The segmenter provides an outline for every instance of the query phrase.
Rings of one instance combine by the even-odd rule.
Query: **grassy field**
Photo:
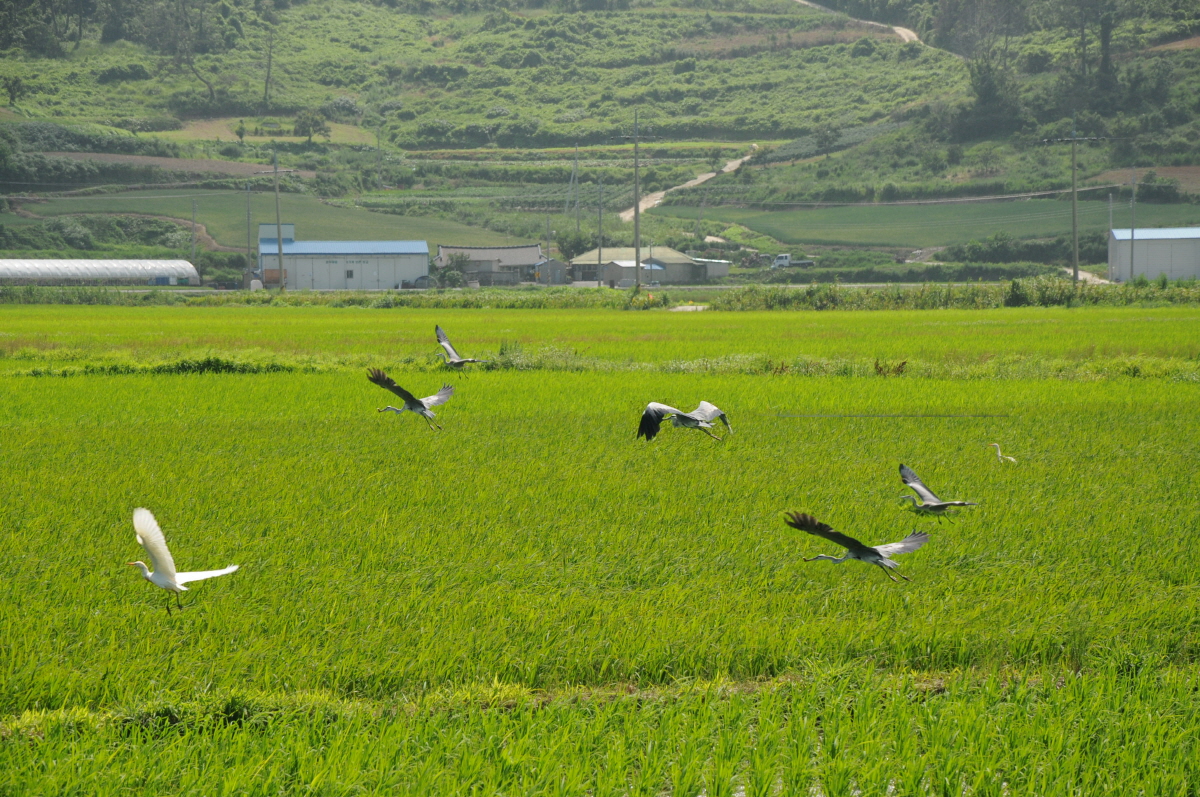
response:
[[[1196,382],[1172,378],[988,379],[805,377],[790,371],[711,373],[652,369],[433,373],[403,357],[428,350],[435,319],[468,355],[514,340],[587,347],[606,360],[663,365],[683,356],[902,357],[904,336],[923,357],[946,365],[1001,356],[1196,360],[1195,309],[831,314],[431,313],[292,308],[0,308],[7,366],[57,347],[81,364],[116,355],[157,361],[212,352],[320,357],[333,371],[247,374],[0,377],[4,502],[0,503],[0,793],[313,793],[705,795],[844,794],[1186,794],[1200,776],[1195,518]],[[783,509],[807,510],[872,544],[899,539],[917,526],[931,531],[931,544],[898,560],[913,583],[893,584],[863,565],[799,561],[837,547],[787,530],[779,519]],[[242,565],[238,574],[193,586],[184,611],[167,617],[162,594],[122,563],[142,557],[129,520],[134,506],[155,510],[181,569]],[[634,440],[637,415],[650,399],[690,406],[704,397],[728,411],[735,432],[723,443],[671,428],[650,444]],[[429,433],[418,419],[375,413],[387,396],[363,378],[359,360],[385,365],[418,394],[451,380],[458,392],[437,414],[446,431]],[[924,522],[898,509],[897,462],[910,464],[939,492],[980,502],[952,524]],[[1019,462],[1002,466],[985,444],[996,440]]]
[[[295,223],[297,236],[304,239],[356,240],[361,239],[404,240],[419,239],[428,240],[432,251],[439,242],[463,245],[490,245],[526,242],[511,239],[502,234],[444,219],[391,215],[329,205],[310,195],[282,194],[281,202],[282,221]],[[221,245],[244,248],[246,240],[246,196],[239,192],[167,189],[49,200],[43,203],[25,203],[24,209],[41,216],[87,213],[137,213],[166,216],[190,221],[193,198],[197,203],[197,219]],[[254,193],[251,200],[252,232],[257,235],[257,224],[275,222],[274,196],[267,193]],[[0,213],[0,223],[21,223],[20,217]]]
[[[1071,210],[1069,201],[1028,200],[999,203],[966,202],[930,205],[863,205],[825,208],[804,208],[768,211],[745,208],[664,206],[651,210],[650,214],[694,219],[702,212],[703,218],[739,224],[787,243],[812,244],[927,247],[962,243],[1002,232],[1021,238],[1045,238],[1071,233]],[[1136,224],[1140,227],[1184,226],[1200,224],[1200,207],[1193,205],[1138,204]],[[1082,232],[1108,228],[1108,202],[1079,202],[1079,221]],[[1114,204],[1113,226],[1130,226],[1129,205]]]
[[[182,129],[175,131],[167,131],[156,133],[158,137],[175,141],[212,141],[229,142],[237,139],[236,131],[239,121],[247,121],[236,117],[225,117],[212,119],[192,120],[183,125]],[[332,122],[327,122],[330,132],[329,139],[322,135],[315,136],[314,141],[340,144],[375,145],[377,141],[370,131],[355,125]],[[247,127],[251,130],[244,135],[247,142],[264,144],[272,141],[291,142],[304,142],[308,140],[306,136],[272,135],[266,132],[261,135],[254,135],[255,120],[250,119]]]

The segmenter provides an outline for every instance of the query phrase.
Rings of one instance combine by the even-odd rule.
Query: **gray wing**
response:
[[[731,433],[732,429],[725,413],[714,405],[705,401],[701,401],[698,407],[693,412],[689,413],[690,416],[709,423],[719,419]]]
[[[174,562],[165,542],[165,538],[152,513],[144,508],[138,508],[134,510],[133,520],[137,541],[144,549],[151,562],[152,570],[173,580],[177,578]]]
[[[913,470],[902,464],[901,463],[899,470],[901,478],[904,484],[911,488],[925,503],[943,503],[920,479]]]
[[[655,402],[651,402],[647,406],[641,417],[637,434],[638,438],[645,437],[647,441],[652,440],[660,431],[662,420],[671,415],[683,415],[681,411],[668,405]]]
[[[833,530],[831,526],[819,521],[813,516],[801,513],[785,513],[785,522],[792,527],[823,538],[842,546],[849,550],[864,549],[862,543],[856,539]]]
[[[436,395],[421,399],[420,402],[427,408],[446,403],[454,392],[454,388],[445,383]]]
[[[216,570],[187,572],[177,574],[175,579],[177,584],[185,584],[191,582],[200,581],[228,574],[234,572],[239,569],[239,565],[231,565],[225,568]]]
[[[405,403],[416,402],[416,398],[411,393],[399,386],[389,377],[385,373],[378,369],[370,369],[368,376],[369,381],[392,392],[403,400]]]
[[[914,532],[898,542],[876,546],[873,547],[876,551],[885,556],[890,556],[914,551],[920,548],[930,539],[926,532]]]
[[[455,360],[463,359],[458,354],[450,342],[446,334],[439,325],[435,325],[435,330],[438,342],[443,347],[450,359]]]

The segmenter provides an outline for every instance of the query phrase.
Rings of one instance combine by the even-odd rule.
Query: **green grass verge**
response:
[[[648,212],[653,215],[692,219],[702,212],[704,218],[742,225],[789,244],[814,244],[924,247],[965,243],[1002,232],[1023,238],[1042,238],[1071,233],[1071,203],[1052,200],[1029,200],[998,203],[970,202],[922,205],[861,205],[769,211],[746,208],[661,206]],[[1142,203],[1137,206],[1138,227],[1184,226],[1200,224],[1200,205],[1171,205]],[[1084,231],[1106,229],[1109,220],[1107,202],[1081,202],[1079,208],[1080,229]],[[1113,224],[1118,227],[1129,227],[1129,207],[1114,206]]]

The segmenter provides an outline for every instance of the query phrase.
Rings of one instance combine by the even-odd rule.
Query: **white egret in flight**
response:
[[[718,441],[723,439],[711,433],[715,421],[719,419],[731,433],[732,429],[726,414],[715,406],[702,400],[694,411],[687,413],[667,405],[655,402],[648,404],[640,420],[637,437],[644,437],[650,442],[659,432],[663,418],[670,417],[673,426],[699,429]]]
[[[379,412],[392,411],[399,414],[408,411],[418,414],[426,420],[430,428],[443,429],[434,420],[435,414],[428,408],[443,404],[453,395],[454,389],[451,385],[445,385],[433,396],[419,399],[403,388],[399,386],[385,373],[378,369],[370,369],[368,377],[369,381],[392,392],[403,400],[404,406],[400,408],[389,406],[377,409]]]
[[[435,331],[439,345],[444,349],[444,354],[439,351],[439,355],[444,359],[446,365],[452,368],[461,369],[465,364],[472,363],[481,363],[489,361],[472,358],[464,358],[459,355],[449,340],[445,332],[439,325],[435,325]]]
[[[228,574],[238,570],[239,565],[233,565],[217,570],[177,573],[163,534],[151,512],[144,508],[137,508],[134,512],[133,519],[137,540],[145,550],[153,569],[152,573],[143,561],[126,563],[140,569],[143,578],[153,584],[175,595],[178,608],[184,608],[179,601],[179,593],[188,589],[184,584],[208,579]],[[170,616],[170,597],[168,593],[166,608]]]
[[[1000,444],[996,443],[990,443],[987,447],[995,447],[998,459],[1001,463],[1006,462],[1016,463],[1016,459],[1010,456],[1004,455],[1001,452]]]
[[[943,501],[930,490],[910,468],[902,464],[899,467],[901,480],[921,498],[921,503],[918,503],[915,497],[910,495],[903,495],[901,499],[912,502],[912,511],[922,514],[928,514],[941,518],[957,511],[955,507],[976,506],[975,502],[959,501]]]
[[[790,512],[785,521],[789,526],[826,539],[847,549],[845,555],[839,558],[826,555],[818,555],[811,558],[804,558],[805,562],[824,560],[839,563],[852,559],[879,566],[891,581],[896,581],[891,572],[898,566],[890,557],[894,555],[915,551],[928,542],[929,536],[924,532],[914,532],[899,542],[875,546],[867,546],[856,539],[838,532],[828,525],[807,514]],[[897,572],[900,577],[908,582],[912,580]]]

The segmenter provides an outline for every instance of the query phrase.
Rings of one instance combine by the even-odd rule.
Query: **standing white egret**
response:
[[[723,440],[710,432],[715,420],[720,420],[731,433],[732,429],[726,414],[715,406],[703,400],[694,411],[687,413],[667,405],[655,402],[648,404],[640,420],[637,437],[644,437],[650,442],[658,433],[664,418],[671,417],[672,426],[699,429],[718,441]]]
[[[481,363],[489,361],[472,358],[464,358],[459,355],[449,340],[445,332],[439,325],[435,325],[435,331],[439,345],[444,349],[444,354],[439,351],[439,355],[444,359],[446,365],[455,369],[461,369],[465,364],[472,363]]]
[[[233,565],[217,570],[177,573],[163,534],[151,512],[143,507],[134,510],[133,520],[137,541],[144,548],[153,568],[152,573],[143,561],[128,562],[128,565],[138,567],[144,579],[170,593],[175,593],[177,606],[182,610],[183,606],[179,601],[179,593],[187,590],[184,584],[208,579],[228,574],[238,570],[239,565]],[[166,608],[170,616],[170,597],[168,593]]]
[[[1006,462],[1016,463],[1016,459],[1010,456],[1004,455],[1001,452],[1000,444],[996,443],[990,443],[987,447],[995,447],[998,459],[1001,463]]]
[[[441,431],[442,427],[433,421],[435,414],[428,408],[445,403],[453,395],[454,389],[451,385],[445,385],[433,396],[419,399],[403,388],[399,386],[389,377],[379,369],[370,369],[368,377],[369,381],[392,392],[403,400],[404,406],[400,408],[389,406],[377,409],[379,412],[392,411],[399,414],[408,411],[415,413],[424,418],[431,429],[435,427]]]
[[[897,564],[888,557],[895,555],[915,551],[925,544],[929,538],[925,532],[914,532],[899,542],[875,546],[867,546],[856,539],[835,531],[828,525],[807,514],[790,512],[785,521],[789,526],[826,539],[847,549],[845,555],[839,558],[826,555],[818,555],[811,558],[804,558],[805,562],[824,560],[839,563],[852,559],[879,566],[891,581],[896,581],[890,571],[897,568]],[[897,572],[900,577],[907,581],[912,579]]]
[[[915,497],[910,495],[903,495],[901,499],[912,502],[912,511],[922,514],[932,515],[938,517],[948,516],[954,512],[956,507],[977,506],[975,502],[961,501],[943,501],[930,490],[910,468],[902,464],[899,468],[901,478],[904,484],[911,488],[923,501],[919,504]]]

